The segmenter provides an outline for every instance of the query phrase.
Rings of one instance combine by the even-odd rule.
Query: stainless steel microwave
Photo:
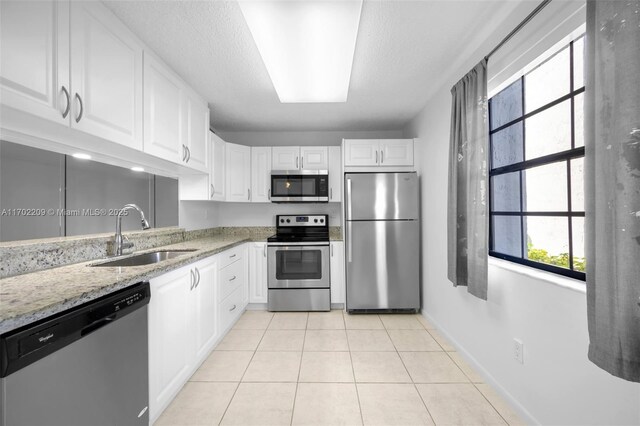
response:
[[[297,170],[295,171],[271,171],[271,181],[270,198],[272,202],[277,203],[329,202],[328,170],[306,171],[302,172]]]

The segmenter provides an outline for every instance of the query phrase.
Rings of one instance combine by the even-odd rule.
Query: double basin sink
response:
[[[183,255],[196,251],[196,249],[186,249],[182,250],[165,250],[139,254],[101,263],[91,264],[92,267],[123,267],[140,266],[154,264],[167,260],[176,258]]]

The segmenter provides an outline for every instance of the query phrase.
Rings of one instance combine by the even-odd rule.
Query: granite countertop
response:
[[[191,240],[140,251],[134,254],[167,249],[183,250],[192,248],[197,250],[175,258],[149,265],[122,267],[92,267],[88,266],[108,259],[98,259],[10,277],[0,280],[0,334],[10,331],[127,287],[138,282],[148,280],[203,258],[208,257],[246,242],[255,241],[264,241],[268,235],[217,235],[209,237]]]

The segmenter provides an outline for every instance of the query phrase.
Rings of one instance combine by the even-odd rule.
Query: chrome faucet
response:
[[[123,249],[132,248],[134,244],[128,241],[125,242],[121,231],[121,223],[123,214],[129,210],[136,210],[140,214],[141,220],[142,229],[146,230],[150,228],[149,224],[145,217],[144,213],[141,208],[134,204],[126,204],[118,213],[116,219],[115,249],[115,255],[118,256],[122,255]]]

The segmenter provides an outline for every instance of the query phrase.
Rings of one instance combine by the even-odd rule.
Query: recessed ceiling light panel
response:
[[[143,172],[144,170],[144,168],[139,166],[135,166],[131,167],[131,170],[135,172]]]
[[[281,102],[288,103],[346,102],[363,0],[324,1],[308,0],[275,1],[269,0],[257,1],[240,0],[239,4],[246,21]]]
[[[91,159],[91,155],[84,153],[75,153],[71,155],[77,159],[85,160],[89,160]]]

